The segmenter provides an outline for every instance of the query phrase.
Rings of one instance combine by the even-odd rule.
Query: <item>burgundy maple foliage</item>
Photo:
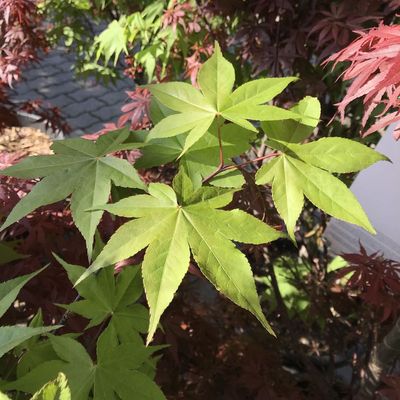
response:
[[[32,0],[0,0],[0,82],[11,86],[14,81],[20,79],[21,70],[27,63],[38,60],[38,51],[47,49],[47,42],[45,38],[45,32],[40,21],[37,10],[36,1]]]
[[[17,81],[21,79],[22,70],[30,63],[38,61],[41,53],[48,51],[48,44],[45,34],[45,28],[37,7],[37,0],[0,0],[0,129],[9,126],[18,126],[17,111],[23,111],[38,115],[41,121],[45,121],[46,127],[56,131],[61,130],[66,134],[71,130],[62,117],[59,109],[43,103],[41,100],[33,99],[18,105],[10,101],[8,90]]]
[[[337,50],[347,45],[350,41],[353,35],[353,31],[359,29],[365,22],[377,22],[380,18],[376,15],[366,14],[364,9],[360,9],[351,2],[345,2],[337,3],[331,2],[328,9],[321,10],[316,14],[315,23],[308,36],[317,35],[317,49],[322,50],[321,57],[325,57]]]
[[[400,308],[400,263],[396,261],[384,258],[380,253],[367,254],[365,249],[360,243],[360,249],[359,253],[343,254],[342,256],[350,265],[339,270],[336,276],[337,280],[351,273],[351,275],[346,284],[349,289],[357,292],[364,301],[381,313],[381,319],[385,320],[397,314]]]

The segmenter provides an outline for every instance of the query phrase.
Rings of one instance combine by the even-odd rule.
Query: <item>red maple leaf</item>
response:
[[[200,26],[191,24],[191,26],[186,27],[185,17],[187,13],[193,11],[193,7],[188,3],[184,3],[180,4],[174,1],[173,0],[172,6],[165,10],[162,19],[162,23],[164,28],[171,26],[174,32],[176,31],[178,25],[183,27],[184,31],[188,31],[192,29],[197,32],[200,30]]]
[[[208,45],[204,44],[202,45],[196,44],[192,46],[193,54],[185,59],[186,65],[185,78],[190,78],[192,85],[198,87],[197,80],[197,76],[200,69],[202,65],[201,55],[205,55],[207,59],[212,54],[213,50],[213,45],[209,44]]]
[[[336,279],[342,278],[348,274],[352,274],[345,285],[350,289],[357,292],[362,299],[382,313],[382,320],[385,320],[399,311],[400,305],[399,301],[400,295],[400,263],[396,261],[384,258],[379,252],[368,255],[365,249],[360,243],[360,253],[342,254],[342,256],[350,265],[337,271]]]
[[[323,9],[316,16],[316,22],[307,36],[318,35],[317,44],[317,49],[324,49],[321,55],[322,59],[334,51],[344,46],[348,45],[352,37],[352,31],[358,30],[362,28],[362,24],[368,21],[378,21],[378,16],[374,15],[369,15],[365,13],[365,9],[359,10],[350,2],[342,2],[338,4],[333,2],[330,5],[329,10]]]
[[[381,24],[377,28],[373,28],[365,32],[357,32],[359,37],[344,49],[334,54],[323,63],[334,61],[335,63],[347,61],[351,63],[342,76],[344,80],[352,81],[343,100],[337,105],[343,123],[346,106],[356,99],[363,98],[364,108],[364,113],[361,126],[365,127],[369,117],[378,105],[384,105],[384,109],[372,126],[363,132],[364,137],[391,124],[396,123],[393,135],[396,139],[400,139],[400,102],[399,98],[400,92],[400,25],[389,26]]]
[[[117,125],[118,127],[122,127],[129,121],[132,130],[143,128],[149,125],[149,112],[151,97],[149,90],[144,88],[139,87],[132,91],[128,91],[126,92],[129,97],[132,101],[121,108],[121,110],[124,114],[119,118]]]

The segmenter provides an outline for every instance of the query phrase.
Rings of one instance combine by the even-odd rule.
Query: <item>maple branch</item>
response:
[[[274,152],[267,155],[255,158],[251,160],[238,164],[231,165],[225,166],[220,164],[216,170],[214,172],[204,179],[202,183],[204,184],[208,182],[217,175],[222,172],[233,169],[240,169],[247,165],[270,158],[274,158],[280,154],[279,152]]]
[[[281,153],[277,152],[273,152],[273,153],[252,159],[250,160],[239,164],[231,165],[224,167],[223,170],[224,171],[232,169],[240,169],[245,166],[251,164],[255,162],[261,161],[269,158],[273,158],[279,155]]]
[[[288,311],[283,299],[282,293],[281,293],[276,275],[274,266],[270,261],[267,265],[271,281],[271,285],[273,289],[274,294],[277,304],[278,311],[282,316],[283,319],[288,326],[290,326]]]
[[[64,325],[67,320],[72,312],[70,310],[66,310],[61,317],[57,325]],[[70,304],[74,303],[80,300],[81,298],[82,297],[78,294],[75,298]]]

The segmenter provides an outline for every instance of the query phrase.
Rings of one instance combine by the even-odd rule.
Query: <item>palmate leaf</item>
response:
[[[154,183],[149,185],[149,194],[129,197],[116,203],[100,207],[113,214],[126,217],[136,218],[118,229],[95,261],[76,283],[79,283],[96,271],[133,255],[147,247],[142,267],[144,286],[150,309],[150,321],[147,342],[152,339],[161,315],[172,299],[188,269],[191,251],[201,270],[214,286],[235,303],[253,313],[267,330],[272,331],[261,310],[250,266],[246,258],[230,240],[246,243],[260,244],[272,241],[284,235],[254,217],[240,210],[228,211],[216,210],[227,205],[232,201],[234,190],[204,187],[194,191],[191,180],[181,170],[174,180],[174,189],[164,184]]]
[[[91,257],[94,233],[102,215],[102,211],[85,212],[85,210],[99,203],[107,202],[109,197],[112,183],[118,186],[146,190],[135,169],[125,160],[105,155],[130,146],[138,147],[142,144],[124,144],[129,135],[129,130],[120,130],[102,136],[95,142],[88,140],[77,138],[54,142],[51,147],[55,154],[29,157],[18,164],[2,170],[0,174],[22,178],[44,178],[36,184],[30,193],[21,199],[8,216],[1,228],[3,230],[8,227],[39,207],[59,201],[71,195],[71,208],[74,221],[76,225],[85,239],[89,258]]]
[[[257,173],[256,180],[258,184],[272,183],[272,193],[274,202],[287,227],[290,236],[294,241],[294,228],[303,206],[305,196],[316,206],[327,213],[339,219],[361,226],[369,232],[376,233],[357,199],[344,183],[329,172],[338,172],[342,173],[358,171],[371,165],[380,160],[388,160],[385,156],[359,143],[341,138],[324,138],[317,141],[302,145],[275,140],[268,141],[269,146],[283,153],[280,156],[262,167]]]
[[[198,82],[200,87],[200,91],[189,84],[181,82],[170,82],[146,86],[157,100],[164,106],[178,113],[166,116],[156,123],[148,136],[148,140],[164,138],[185,134],[185,141],[181,154],[183,154],[202,138],[216,119],[223,123],[223,118],[248,130],[257,132],[257,129],[247,120],[268,121],[283,120],[291,118],[298,119],[299,115],[295,112],[264,104],[283,91],[288,84],[296,80],[298,78],[268,78],[256,80],[243,85],[232,92],[235,78],[234,68],[223,56],[217,42],[214,53],[211,58],[204,63],[199,72]]]
[[[107,400],[120,398],[122,400],[164,400],[165,398],[161,391],[153,381],[145,374],[139,370],[147,362],[155,349],[143,346],[138,348],[131,343],[120,344],[116,341],[113,327],[109,325],[103,332],[97,342],[97,360],[95,364],[84,348],[78,341],[66,336],[49,336],[50,341],[58,359],[41,364],[16,381],[10,382],[2,386],[7,390],[17,390],[30,393],[34,393],[47,381],[55,378],[59,372],[64,373],[68,380],[72,400],[88,400],[90,391],[94,392],[93,400]]]
[[[82,299],[73,303],[60,306],[70,311],[80,315],[90,320],[86,328],[96,326],[110,318],[109,324],[114,327],[114,331],[118,338],[121,342],[134,341],[140,344],[142,341],[139,334],[147,331],[148,327],[148,312],[146,308],[140,304],[135,304],[143,293],[142,280],[140,274],[140,268],[136,266],[126,266],[115,278],[114,273],[114,269],[112,266],[104,269],[97,275],[92,275],[75,287]],[[86,269],[80,266],[69,264],[55,256],[59,262],[67,272],[70,280],[74,285]]]
[[[198,83],[204,96],[208,99],[211,104],[215,105],[215,108],[218,112],[222,110],[232,91],[235,80],[235,73],[233,65],[224,58],[219,46],[216,42],[213,56],[207,61],[203,65],[198,74]]]
[[[115,66],[121,53],[124,52],[127,54],[128,52],[126,45],[127,35],[126,20],[126,16],[122,16],[119,20],[113,20],[103,32],[97,37],[96,36],[94,44],[97,48],[96,55],[96,62],[103,55],[105,59],[105,64],[107,64],[114,55],[114,66]]]

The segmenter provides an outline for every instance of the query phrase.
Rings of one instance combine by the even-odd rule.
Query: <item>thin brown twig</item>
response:
[[[255,158],[251,160],[238,164],[231,165],[225,166],[220,164],[214,172],[204,179],[202,183],[204,184],[208,182],[217,175],[228,170],[235,169],[240,169],[247,165],[260,161],[278,156],[281,153],[277,152],[274,152],[267,155],[260,157]]]

